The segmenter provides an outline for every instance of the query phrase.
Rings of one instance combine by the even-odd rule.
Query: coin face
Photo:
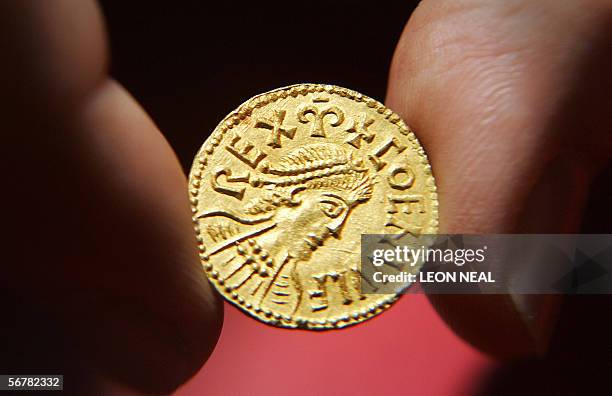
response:
[[[244,311],[264,322],[288,328],[320,329],[337,328],[361,322],[381,312],[397,299],[397,294],[362,294],[360,285],[363,280],[360,271],[360,242],[362,234],[434,234],[437,230],[437,204],[435,183],[425,154],[415,136],[399,117],[380,103],[354,91],[330,85],[301,84],[278,89],[253,97],[227,116],[216,128],[197,154],[190,173],[189,190],[201,261],[209,279],[225,298]]]

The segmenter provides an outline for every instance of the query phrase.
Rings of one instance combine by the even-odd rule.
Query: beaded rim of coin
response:
[[[225,290],[225,285],[209,261],[197,216],[200,191],[204,185],[202,181],[204,171],[208,165],[208,158],[220,144],[225,134],[250,116],[254,110],[284,98],[291,97],[305,96],[311,93],[326,93],[364,103],[367,107],[379,113],[391,123],[397,125],[400,132],[412,143],[412,152],[418,155],[424,168],[424,173],[427,178],[425,184],[429,190],[429,198],[431,202],[431,218],[426,232],[435,235],[438,231],[438,204],[435,180],[426,154],[415,135],[398,115],[378,101],[350,89],[328,84],[302,83],[279,88],[255,96],[246,101],[224,118],[201,147],[194,159],[189,177],[189,195],[200,260],[209,280],[226,300],[252,316],[266,323],[281,327],[321,330],[340,328],[360,323],[377,315],[389,307],[399,298],[400,293],[390,295],[372,307],[331,319],[325,319],[316,321],[280,315],[255,307],[235,292]]]

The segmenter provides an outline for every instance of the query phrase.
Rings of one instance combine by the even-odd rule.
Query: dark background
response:
[[[106,17],[111,48],[111,74],[139,100],[175,149],[185,169],[189,169],[193,157],[205,139],[224,116],[252,96],[276,88],[297,83],[330,83],[353,89],[383,102],[392,54],[403,28],[418,1],[386,1],[381,3],[360,1],[277,2],[269,1],[245,2],[211,2],[199,0],[131,2],[127,1],[105,0],[101,2]]]

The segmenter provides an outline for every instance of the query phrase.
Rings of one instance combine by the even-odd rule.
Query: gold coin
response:
[[[216,128],[197,154],[190,173],[189,190],[201,261],[209,280],[227,300],[261,321],[282,327],[313,329],[337,328],[361,322],[381,312],[397,299],[397,294],[361,294],[360,243],[362,234],[434,234],[437,230],[437,198],[435,184],[427,158],[415,136],[399,116],[377,101],[351,90],[330,85],[300,84],[278,89],[253,97],[227,116]]]

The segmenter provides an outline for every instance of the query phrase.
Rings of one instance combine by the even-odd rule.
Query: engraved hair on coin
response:
[[[301,240],[292,244],[291,255],[299,259],[305,259],[331,235],[338,235],[351,209],[358,204],[371,198],[373,181],[362,161],[353,159],[352,154],[337,146],[321,144],[315,144],[293,150],[279,159],[276,164],[266,163],[262,164],[262,170],[267,176],[251,180],[251,184],[269,189],[261,196],[255,198],[245,205],[245,214],[257,215],[281,211],[288,226],[295,225],[301,226],[297,230],[301,235]],[[284,208],[296,208],[292,210],[281,210]]]

